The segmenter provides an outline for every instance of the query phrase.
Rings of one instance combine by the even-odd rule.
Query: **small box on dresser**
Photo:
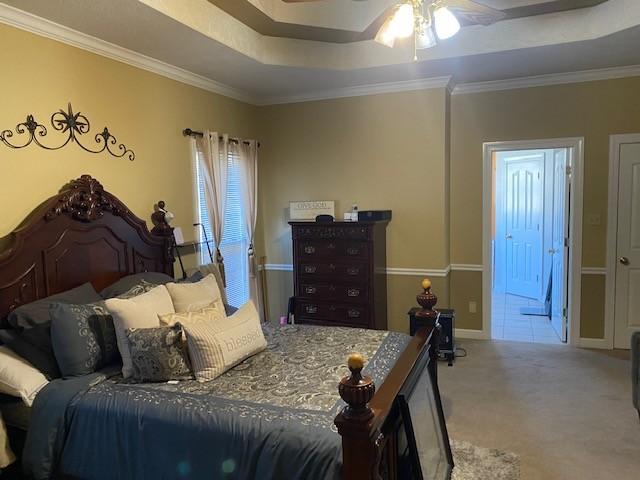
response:
[[[294,280],[294,313],[296,323],[383,329],[387,329],[386,229],[389,221],[339,221],[322,223],[308,222],[289,222],[292,228]]]

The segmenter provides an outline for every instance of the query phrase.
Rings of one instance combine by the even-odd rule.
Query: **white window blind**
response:
[[[228,300],[231,305],[238,307],[247,302],[249,298],[248,258],[247,251],[249,242],[244,221],[242,199],[240,183],[240,172],[239,157],[234,146],[230,145],[228,157],[228,179],[226,205],[222,240],[220,246],[220,250],[224,260],[227,287],[226,291]],[[200,158],[196,158],[196,167],[197,188],[198,196],[198,212],[199,222],[204,226],[208,238],[211,242],[211,249],[215,259],[215,244],[206,204],[205,189]],[[203,245],[200,251],[200,260],[201,264],[211,263],[206,246]],[[201,239],[204,242],[204,237],[200,231]]]

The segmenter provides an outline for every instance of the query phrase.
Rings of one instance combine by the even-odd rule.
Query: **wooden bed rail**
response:
[[[433,325],[419,330],[411,340],[378,390],[370,377],[361,375],[364,364],[364,358],[356,353],[349,355],[347,362],[351,374],[342,379],[338,387],[340,396],[347,404],[337,415],[334,422],[342,439],[343,465],[343,480],[379,480],[385,478],[396,478],[397,462],[396,452],[391,452],[389,442],[393,443],[385,428],[385,422],[393,423],[399,419],[389,418],[392,412],[396,413],[394,407],[395,399],[402,388],[416,363],[425,349],[429,349],[431,359],[430,372],[434,380],[437,357],[437,312],[424,311],[425,317],[433,317]],[[389,468],[382,467],[386,474],[384,476],[380,473],[382,460]]]

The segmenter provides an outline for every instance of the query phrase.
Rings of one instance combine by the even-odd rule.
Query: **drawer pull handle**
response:
[[[329,308],[330,311],[335,312],[336,310],[336,306],[334,305],[330,305]]]
[[[314,305],[309,305],[305,306],[305,312],[309,314],[316,314],[318,310],[318,307]]]
[[[304,267],[304,272],[306,273],[313,274],[316,272],[317,268],[316,266],[308,266],[308,265]]]
[[[360,289],[355,288],[351,288],[347,290],[347,295],[350,297],[356,297],[360,296]]]
[[[316,250],[314,246],[305,246],[304,248],[304,252],[307,254],[313,254],[317,251]]]
[[[351,247],[347,249],[347,254],[350,255],[357,255],[360,253],[360,249],[355,247]]]
[[[347,274],[350,275],[354,276],[359,274],[360,270],[358,267],[348,267],[347,270]]]
[[[347,313],[348,317],[351,318],[359,318],[361,314],[360,310],[354,309],[349,309]]]
[[[333,272],[337,269],[336,268],[335,264],[330,264],[329,266],[329,270],[332,272]]]
[[[335,285],[330,285],[329,287],[329,291],[331,292],[335,292],[336,289]]]
[[[334,243],[329,243],[328,245],[328,249],[331,249],[332,250],[336,248],[336,244]]]
[[[312,295],[316,293],[317,291],[316,287],[311,286],[307,286],[306,288],[305,286],[305,292]]]

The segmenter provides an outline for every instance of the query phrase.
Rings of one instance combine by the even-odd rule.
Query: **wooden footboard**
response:
[[[335,418],[335,423],[342,438],[343,462],[343,479],[348,480],[360,480],[399,479],[401,470],[399,465],[400,459],[397,431],[402,427],[402,419],[395,401],[407,381],[421,374],[424,369],[428,369],[432,380],[437,406],[441,411],[441,405],[437,383],[437,361],[438,327],[436,314],[432,326],[419,330],[405,349],[377,392],[371,377],[362,377],[361,372],[365,360],[358,354],[349,355],[348,362],[351,375],[344,378],[339,385],[339,392],[342,398],[347,404]],[[447,457],[451,459],[446,427],[442,418],[441,426],[446,443]]]

